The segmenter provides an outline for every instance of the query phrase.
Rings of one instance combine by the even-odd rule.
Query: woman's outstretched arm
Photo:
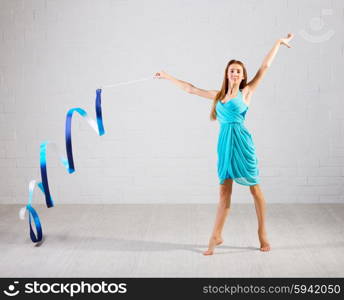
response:
[[[277,40],[274,44],[272,48],[269,52],[264,59],[262,64],[258,71],[252,80],[247,84],[249,87],[250,92],[253,92],[257,87],[263,78],[266,72],[270,66],[273,60],[279,49],[280,45],[285,45],[289,48],[292,48],[289,44],[290,40],[293,38],[293,34],[289,33],[286,38],[282,38]]]
[[[155,73],[154,78],[163,79],[167,79],[188,93],[194,94],[205,98],[212,99],[215,97],[218,91],[214,90],[207,90],[201,89],[196,87],[190,83],[182,80],[177,79],[163,71],[162,71]]]

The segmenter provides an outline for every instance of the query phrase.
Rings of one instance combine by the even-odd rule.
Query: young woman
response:
[[[156,73],[155,78],[169,80],[187,92],[196,95],[213,100],[212,110],[210,116],[211,120],[218,120],[220,123],[220,130],[217,148],[218,157],[217,166],[218,175],[220,183],[219,200],[216,218],[213,230],[209,242],[208,250],[203,252],[204,255],[212,255],[216,246],[223,243],[222,234],[223,227],[230,208],[233,180],[239,184],[249,186],[252,195],[254,199],[258,222],[258,235],[261,251],[269,251],[271,247],[268,241],[265,222],[265,200],[259,184],[259,179],[258,160],[256,156],[255,146],[251,135],[243,123],[253,94],[269,68],[275,56],[279,49],[280,45],[284,45],[290,48],[289,42],[293,38],[293,34],[289,33],[286,38],[277,39],[272,48],[264,59],[262,64],[258,71],[252,80],[247,83],[247,74],[245,66],[241,61],[235,60],[229,61],[225,69],[224,78],[222,85],[221,90],[206,90],[198,88],[187,82],[175,78],[163,71]]]

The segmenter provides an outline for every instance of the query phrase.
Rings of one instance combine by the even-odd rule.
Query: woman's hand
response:
[[[167,73],[163,72],[165,71],[161,71],[159,72],[158,72],[154,74],[154,78],[161,79],[167,79]]]
[[[281,38],[279,41],[281,45],[283,44],[289,48],[291,48],[291,45],[290,47],[289,43],[294,36],[292,33],[288,33],[287,37],[285,38]]]

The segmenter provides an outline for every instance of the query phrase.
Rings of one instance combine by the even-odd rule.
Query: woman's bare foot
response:
[[[205,252],[204,250],[203,255],[212,255],[214,251],[214,248],[219,245],[223,243],[223,239],[220,237],[211,237],[209,241],[208,251],[207,249]]]
[[[260,251],[265,251],[263,252],[270,251],[271,249],[271,247],[268,241],[266,233],[263,229],[263,231],[258,230],[258,234],[260,243]]]

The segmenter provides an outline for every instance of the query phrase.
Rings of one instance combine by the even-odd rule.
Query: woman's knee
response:
[[[230,206],[231,201],[232,189],[233,180],[231,179],[226,179],[224,183],[225,184],[220,185],[220,205],[224,208],[229,208]]]
[[[226,200],[231,198],[232,193],[232,189],[230,188],[223,188],[222,190],[221,188],[220,195],[220,199],[222,199],[222,201],[226,201]]]

